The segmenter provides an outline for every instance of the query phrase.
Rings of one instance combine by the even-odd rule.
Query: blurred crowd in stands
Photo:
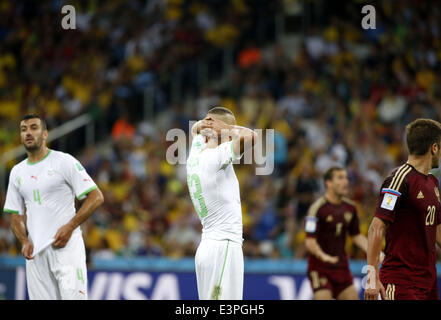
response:
[[[311,203],[324,192],[322,174],[332,165],[338,164],[347,168],[351,186],[350,197],[358,204],[361,233],[366,234],[376,205],[382,181],[393,168],[407,159],[403,127],[418,116],[441,120],[441,8],[430,1],[382,1],[377,3],[376,30],[362,30],[359,15],[343,16],[331,15],[326,23],[309,28],[302,36],[298,50],[287,50],[282,41],[262,45],[240,41],[254,24],[256,17],[251,0],[231,0],[223,7],[219,1],[152,0],[148,1],[77,1],[77,31],[70,33],[53,24],[64,1],[49,1],[39,15],[27,7],[8,0],[0,3],[0,152],[19,145],[17,122],[26,111],[43,113],[51,129],[87,111],[97,119],[99,138],[108,137],[95,146],[83,148],[74,153],[101,188],[107,201],[82,227],[90,258],[157,256],[176,258],[194,255],[200,239],[201,227],[187,192],[185,165],[172,165],[166,161],[166,150],[174,142],[165,140],[167,131],[172,128],[180,128],[189,133],[189,122],[203,118],[210,107],[222,105],[232,110],[239,125],[259,129],[275,129],[274,172],[270,175],[255,175],[255,165],[239,164],[235,166],[241,190],[244,230],[244,253],[247,258],[305,258],[303,220]],[[226,47],[235,48],[234,67],[221,85],[203,84],[194,98],[171,103],[161,98],[161,87],[156,83],[166,83],[178,66],[207,53]],[[19,255],[19,246],[9,228],[9,217],[3,213],[0,217],[0,254]],[[153,85],[157,95],[155,119],[142,119],[143,91]],[[348,240],[347,249],[351,258],[366,259]],[[349,2],[358,10],[359,1]],[[5,193],[3,189],[0,198],[3,204]]]

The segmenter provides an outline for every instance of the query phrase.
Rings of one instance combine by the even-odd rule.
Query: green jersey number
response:
[[[207,216],[208,211],[207,210],[205,201],[202,195],[202,190],[199,176],[196,174],[192,174],[194,175],[187,175],[187,182],[189,189],[192,201],[196,211],[200,218],[205,218],[203,217]],[[192,191],[193,185],[196,189],[193,193]],[[196,203],[197,200],[198,206]]]
[[[34,189],[33,191],[34,201],[41,205],[41,199],[40,194],[38,189]]]

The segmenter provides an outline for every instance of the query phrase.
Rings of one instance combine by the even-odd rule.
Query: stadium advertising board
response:
[[[96,270],[88,272],[89,288],[89,300],[193,300],[197,299],[196,277],[194,273],[186,272],[153,272],[131,271],[113,271]],[[309,300],[313,298],[309,280],[304,274],[260,274],[246,273],[244,280],[244,300]],[[25,274],[23,266],[15,269],[0,271],[0,298],[12,300],[28,299],[25,284]],[[354,276],[354,283],[362,299],[363,291],[361,287],[362,276]],[[441,278],[438,282],[441,286]]]

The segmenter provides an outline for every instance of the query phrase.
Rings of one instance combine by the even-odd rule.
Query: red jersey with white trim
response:
[[[326,263],[320,260],[311,254],[308,257],[308,269],[320,270],[331,268],[348,268],[348,259],[345,251],[346,235],[355,236],[360,233],[359,226],[359,221],[356,208],[354,204],[351,200],[345,198],[340,204],[332,204],[323,196],[313,203],[309,209],[305,225],[306,236],[316,238],[319,245],[324,252],[332,256],[337,256],[339,259],[336,264]]]
[[[380,280],[384,283],[389,283],[407,285],[423,288],[431,288],[436,280],[436,226],[441,223],[440,210],[440,196],[438,180],[432,174],[424,175],[418,171],[411,165],[406,163],[392,172],[383,183],[380,198],[374,215],[387,223],[385,257],[380,270]]]

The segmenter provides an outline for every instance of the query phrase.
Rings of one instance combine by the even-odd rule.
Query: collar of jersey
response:
[[[30,163],[28,158],[26,162],[29,165],[34,165],[39,163],[46,159],[52,151],[53,150],[49,149],[48,153],[40,160],[36,162],[31,163],[31,161]]]

